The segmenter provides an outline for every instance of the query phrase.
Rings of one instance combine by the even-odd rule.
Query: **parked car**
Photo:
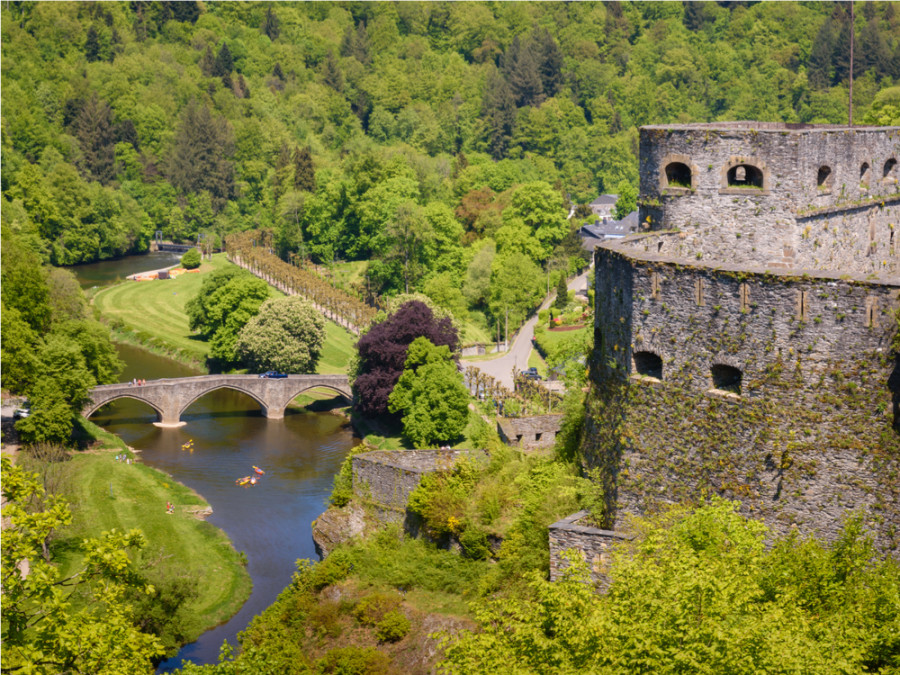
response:
[[[14,419],[18,419],[25,418],[29,417],[30,413],[30,409],[26,408],[16,408],[13,415]]]
[[[288,378],[287,374],[282,373],[275,371],[268,371],[259,375],[260,378],[279,379]]]
[[[522,376],[527,379],[536,380],[541,380],[542,378],[535,367],[531,367],[522,371]]]

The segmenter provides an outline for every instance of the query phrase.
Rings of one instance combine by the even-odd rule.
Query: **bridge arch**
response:
[[[199,392],[192,398],[183,402],[175,413],[180,423],[181,417],[184,413],[191,405],[212,392],[225,389],[229,389],[245,395],[249,397],[259,405],[263,415],[268,417],[268,413],[271,406],[264,401],[259,395],[247,389],[232,383],[222,383],[213,385]]]
[[[144,397],[129,393],[119,393],[111,396],[97,403],[92,403],[82,412],[82,416],[86,419],[88,419],[103,407],[118,400],[127,399],[131,399],[147,405],[156,413],[158,421],[164,420],[164,412],[162,408],[154,402]]]

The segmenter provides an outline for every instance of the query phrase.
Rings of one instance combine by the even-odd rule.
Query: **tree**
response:
[[[100,45],[97,31],[92,24],[88,29],[85,41],[84,48],[85,56],[88,62],[94,62],[100,60]]]
[[[302,149],[296,147],[293,154],[294,174],[294,188],[301,191],[315,192],[316,188],[315,170],[309,146]]]
[[[191,330],[200,330],[200,335],[210,343],[209,360],[227,365],[235,360],[234,346],[240,331],[252,317],[256,315],[269,294],[269,287],[265,282],[241,270],[228,268],[212,273],[204,282],[198,295],[186,304],[186,309]]]
[[[637,208],[637,204],[638,190],[628,181],[621,181],[617,187],[618,197],[614,208],[613,217],[620,221]]]
[[[323,83],[338,93],[343,93],[344,84],[343,75],[337,61],[333,53],[329,51],[323,63],[322,69],[323,75]]]
[[[556,291],[556,298],[554,304],[557,310],[564,311],[568,304],[568,290],[565,271],[561,271]]]
[[[555,673],[609,672],[724,673],[890,672],[898,666],[896,628],[900,613],[896,594],[900,588],[900,570],[892,558],[873,561],[871,543],[861,537],[859,520],[848,521],[840,538],[829,546],[795,536],[780,538],[767,550],[765,525],[737,513],[738,504],[718,499],[693,511],[679,506],[651,519],[637,522],[637,537],[613,551],[608,594],[598,594],[588,585],[588,568],[581,556],[572,552],[562,579],[554,583],[533,576],[527,596],[490,601],[475,612],[481,631],[443,640],[446,659],[439,672],[485,674],[504,671],[504,664],[515,663],[524,672],[539,672],[550,662]]]
[[[212,75],[218,77],[224,77],[232,73],[234,64],[233,57],[230,50],[224,41],[218,52],[213,66]]]
[[[435,346],[426,337],[418,337],[410,344],[403,371],[388,399],[390,413],[401,414],[404,435],[418,448],[428,447],[439,442],[451,442],[461,434],[467,424],[469,396],[448,346]]]
[[[266,300],[260,308],[259,313],[248,322],[239,333],[235,346],[237,357],[252,371],[275,370],[286,373],[314,373],[326,338],[324,318],[310,303],[298,296]]]
[[[492,265],[490,308],[491,312],[498,322],[505,319],[508,311],[510,325],[518,326],[539,303],[544,294],[546,281],[543,272],[528,256],[518,251],[510,254],[496,257]]]
[[[491,154],[495,159],[499,159],[506,155],[513,132],[516,116],[515,98],[509,85],[503,77],[496,69],[492,68],[486,77],[482,99],[482,116],[485,121],[487,141]]]
[[[44,500],[45,495],[38,476],[15,466],[4,455],[2,462],[2,489],[7,502],[4,506],[4,518],[9,520],[9,527],[4,528],[2,554],[2,610],[3,672],[28,672],[40,675],[65,672],[94,673],[147,673],[152,658],[163,654],[162,646],[155,637],[141,632],[134,626],[131,606],[123,598],[129,589],[154,590],[142,583],[129,554],[143,547],[146,540],[138,529],[123,534],[114,530],[83,541],[84,558],[80,568],[66,578],[62,576],[57,566],[44,559],[41,549],[52,531],[71,522],[70,509],[60,498],[49,497],[41,510],[34,510],[28,505]],[[27,560],[28,572],[24,575],[19,566]]]
[[[353,389],[357,407],[365,415],[386,415],[388,411],[388,398],[404,369],[408,347],[417,337],[426,337],[435,346],[448,346],[454,353],[458,347],[458,334],[449,318],[437,319],[431,309],[418,300],[405,303],[382,320],[373,324],[367,333],[361,336],[357,344],[358,359],[354,374]]]
[[[201,265],[202,261],[200,251],[196,248],[191,248],[182,255],[181,264],[185,269],[196,269]]]
[[[280,21],[277,15],[273,11],[271,6],[267,7],[265,17],[261,28],[263,33],[273,41],[279,37],[280,33]]]
[[[477,306],[487,304],[490,293],[491,270],[497,250],[496,243],[491,239],[486,239],[474,256],[466,271],[466,275],[463,287],[464,294],[471,305]]]
[[[503,72],[515,98],[517,107],[528,106],[538,106],[546,97],[543,86],[535,45],[530,41],[522,41],[516,36],[501,59]]]
[[[234,149],[233,133],[230,124],[223,118],[215,118],[207,107],[192,100],[184,109],[175,135],[174,150],[170,163],[170,179],[174,187],[186,194],[208,190],[215,210],[221,210],[234,193],[234,169],[230,157]]]

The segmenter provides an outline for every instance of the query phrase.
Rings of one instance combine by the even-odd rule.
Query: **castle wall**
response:
[[[900,294],[900,280],[876,282],[860,277],[824,273],[776,276],[762,268],[726,266],[710,268],[695,260],[662,255],[680,239],[678,234],[650,234],[603,245],[596,250],[595,342],[585,459],[603,469],[609,526],[612,530],[624,512],[645,513],[662,504],[717,494],[741,500],[745,512],[761,518],[779,532],[794,526],[833,539],[848,511],[861,511],[883,550],[900,550],[900,435],[894,425],[900,367],[889,351]],[[740,371],[740,389],[716,384],[714,368]]]
[[[623,534],[586,525],[580,522],[588,515],[588,511],[580,511],[549,526],[550,572],[550,581],[556,581],[561,578],[569,563],[566,552],[573,551],[581,555],[583,560],[587,563],[592,582],[601,590],[606,590],[610,582],[607,575],[611,561],[612,547],[628,538]]]
[[[640,163],[640,220],[650,229],[679,229],[684,235],[684,245],[703,260],[740,260],[747,264],[776,268],[828,269],[867,274],[898,271],[897,255],[889,255],[892,234],[898,226],[898,167],[894,163],[900,154],[900,128],[834,128],[794,129],[782,124],[736,124],[641,128]],[[762,174],[759,187],[729,187],[728,171],[739,165],[755,166]],[[666,167],[676,162],[691,169],[690,187],[677,187],[666,178]],[[860,178],[860,168],[867,163],[870,169],[865,180]],[[828,178],[819,185],[819,172],[828,167]]]

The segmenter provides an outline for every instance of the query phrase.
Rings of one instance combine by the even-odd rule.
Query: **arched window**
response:
[[[898,161],[894,158],[889,158],[885,163],[883,169],[883,179],[888,180],[894,178],[895,169]]]
[[[727,186],[730,188],[748,188],[763,189],[763,172],[758,168],[750,164],[739,164],[729,169],[727,175]]]
[[[712,382],[713,388],[717,390],[740,395],[741,389],[742,373],[740,369],[724,364],[714,364],[711,369]]]
[[[821,190],[830,190],[834,177],[830,167],[824,165],[819,167],[817,175],[817,187]]]
[[[634,368],[635,372],[639,375],[656,379],[661,381],[663,367],[662,360],[660,356],[652,352],[646,351],[638,351],[633,353]]]
[[[860,184],[864,186],[868,186],[870,182],[871,176],[871,168],[868,162],[863,162],[860,168]]]
[[[690,189],[692,186],[692,173],[689,166],[681,162],[672,162],[665,166],[666,187],[679,188],[686,188]]]

